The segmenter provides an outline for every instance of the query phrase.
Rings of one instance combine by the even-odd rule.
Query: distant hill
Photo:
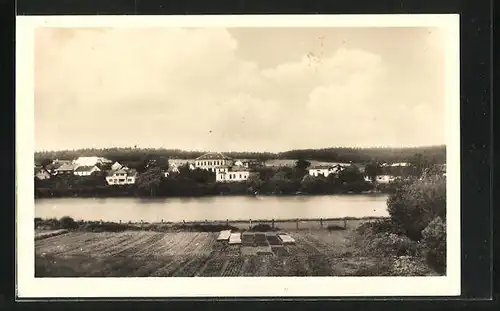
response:
[[[319,161],[332,162],[344,162],[365,163],[374,161],[379,162],[407,162],[416,154],[420,154],[425,158],[435,163],[446,163],[446,146],[443,145],[439,146],[418,147],[398,148],[336,148],[314,149],[310,149],[292,150],[278,154],[280,159],[299,159],[299,158]]]
[[[337,162],[346,163],[350,162],[359,163],[366,163],[374,161],[391,163],[396,162],[407,162],[416,154],[420,154],[427,159],[435,163],[446,163],[446,146],[441,146],[416,147],[406,148],[338,148],[308,149],[292,150],[280,153],[260,152],[229,152],[223,153],[230,157],[265,160],[287,160],[304,159],[322,162]],[[57,151],[35,152],[35,162],[39,163],[45,160],[60,159],[72,159],[82,156],[101,156],[117,162],[143,161],[147,156],[155,156],[168,158],[187,159],[193,159],[205,153],[200,151],[188,151],[176,149],[158,149],[150,148],[146,149],[132,148],[110,148],[106,149],[86,149]]]

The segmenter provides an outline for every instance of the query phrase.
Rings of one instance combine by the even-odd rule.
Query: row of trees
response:
[[[406,162],[410,161],[414,154],[420,154],[429,161],[435,163],[444,163],[446,156],[446,146],[430,146],[432,147],[400,148],[336,148],[314,149],[293,150],[281,153],[257,152],[228,152],[226,155],[233,158],[242,158],[255,159],[263,161],[274,159],[304,159],[347,163],[350,162],[356,163],[385,162]],[[35,161],[38,163],[49,162],[53,159],[72,159],[81,156],[92,156],[97,155],[105,157],[111,160],[126,163],[131,166],[139,166],[149,157],[169,159],[170,158],[193,159],[205,153],[201,151],[186,151],[175,149],[151,149],[133,148],[86,149],[58,151],[35,152]]]

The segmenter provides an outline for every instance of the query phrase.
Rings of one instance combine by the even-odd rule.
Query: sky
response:
[[[35,150],[58,150],[88,148],[132,147],[216,151],[265,151],[276,152],[294,149],[338,147],[396,147],[445,144],[445,58],[443,37],[438,28],[333,28],[155,28],[144,29],[106,28],[81,29],[69,28],[38,28],[35,35]]]

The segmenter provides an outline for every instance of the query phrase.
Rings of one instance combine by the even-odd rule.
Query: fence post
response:
[[[276,228],[275,227],[275,221],[276,220],[272,219],[272,229]]]
[[[229,227],[229,221],[230,220],[226,219],[226,227]]]
[[[143,228],[143,220],[141,220],[141,231]]]
[[[324,219],[320,218],[320,227],[323,228],[323,220]]]
[[[296,222],[296,228],[298,231],[299,227],[299,220],[297,217]]]
[[[249,229],[251,229],[252,225],[252,221],[250,218],[249,223]]]

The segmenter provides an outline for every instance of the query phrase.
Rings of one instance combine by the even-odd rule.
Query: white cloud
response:
[[[40,31],[37,35],[36,78],[36,139],[38,148],[53,149],[91,146],[148,145],[190,149],[244,149],[277,150],[312,147],[326,147],[339,144],[350,145],[363,144],[402,143],[397,127],[413,126],[417,133],[426,127],[421,125],[432,112],[424,105],[419,108],[408,108],[399,96],[387,97],[392,88],[408,86],[387,85],[386,59],[367,51],[341,48],[315,61],[306,55],[299,60],[263,70],[255,60],[244,60],[237,57],[238,42],[226,29],[155,29],[145,30],[120,29],[116,30],[76,30]],[[399,103],[411,111],[398,110]],[[426,141],[414,135],[413,141]]]

